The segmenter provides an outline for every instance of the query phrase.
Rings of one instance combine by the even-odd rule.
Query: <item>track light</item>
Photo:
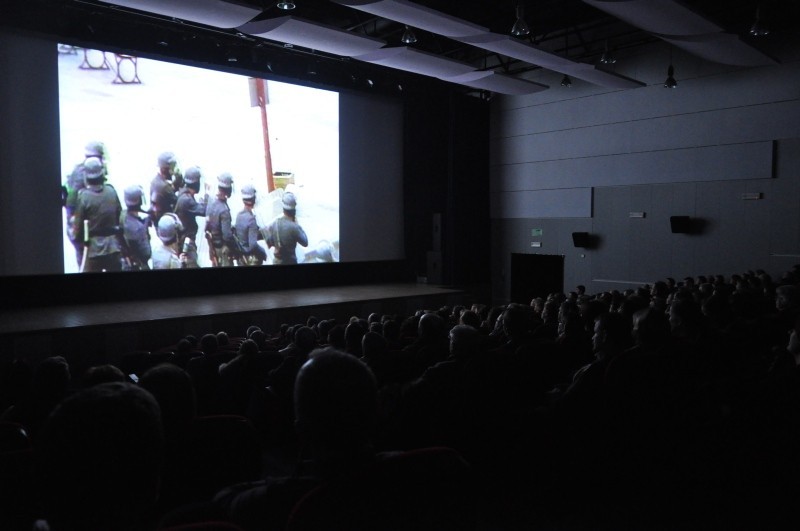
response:
[[[603,64],[612,64],[616,63],[616,59],[613,55],[609,49],[608,44],[608,40],[605,43],[605,48],[603,53],[599,61]]]
[[[756,15],[755,20],[753,24],[750,29],[750,34],[757,37],[765,36],[769,34],[770,32],[769,28],[763,24],[760,20],[760,6],[757,6],[756,11]]]
[[[572,86],[572,82],[570,77],[569,76],[565,74],[562,79],[560,83],[562,87],[570,87]]]
[[[292,10],[296,8],[296,6],[294,2],[290,1],[282,1],[277,3],[277,7],[280,9],[285,10]]]
[[[405,29],[402,35],[401,40],[402,43],[408,45],[416,43],[418,40],[414,32],[410,29],[408,25],[405,25]]]
[[[516,7],[516,20],[511,29],[511,34],[517,37],[524,37],[530,35],[530,29],[528,25],[524,19],[524,9],[521,3],[518,3]]]
[[[667,78],[664,83],[664,87],[673,89],[677,87],[677,82],[674,76],[674,68],[672,62],[672,47],[670,47],[670,52],[669,56],[670,62],[668,69],[668,74]]]
[[[674,69],[672,63],[668,68],[668,76],[664,83],[664,87],[669,88],[673,88],[673,89],[677,87],[677,82],[674,77]]]

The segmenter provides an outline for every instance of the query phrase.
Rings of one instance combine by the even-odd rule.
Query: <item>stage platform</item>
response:
[[[365,317],[373,312],[406,316],[419,309],[437,309],[444,305],[468,303],[466,292],[427,284],[398,283],[360,285],[257,292],[238,294],[47,307],[0,311],[0,347],[4,355],[24,357],[35,363],[46,356],[63,355],[76,367],[115,361],[122,354],[135,350],[153,350],[174,343],[188,334],[199,335],[211,332],[225,331],[231,336],[243,336],[250,325],[256,325],[269,332],[277,330],[281,323],[294,324],[304,322],[310,315],[346,323],[350,316]]]

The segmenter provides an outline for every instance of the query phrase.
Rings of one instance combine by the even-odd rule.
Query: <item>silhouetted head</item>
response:
[[[423,341],[428,342],[435,341],[446,336],[446,327],[444,319],[435,313],[426,313],[420,317],[417,328],[418,338]]]
[[[471,326],[462,324],[454,326],[449,333],[449,347],[450,355],[457,359],[469,359],[479,352],[480,348],[480,335],[477,329]]]
[[[194,385],[189,375],[182,369],[175,365],[166,363],[159,365],[148,370],[142,375],[139,381],[139,386],[150,392],[158,403],[161,409],[163,424],[168,431],[181,424],[187,422],[196,416],[196,401]]]
[[[45,515],[52,530],[102,530],[131,528],[133,523],[149,515],[157,500],[163,449],[163,437],[159,407],[150,393],[134,385],[125,383],[105,383],[78,392],[65,400],[57,407],[44,425],[37,444],[37,474]]]
[[[356,459],[371,451],[371,440],[377,419],[377,384],[374,376],[365,363],[350,355],[332,348],[314,350],[308,360],[301,368],[297,376],[294,394],[297,433],[303,442],[309,445],[315,460],[323,462],[335,467],[345,461]]]

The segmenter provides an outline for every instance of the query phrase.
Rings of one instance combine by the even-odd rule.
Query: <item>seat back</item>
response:
[[[311,491],[294,506],[287,527],[287,531],[317,531],[334,529],[410,531],[429,530],[467,530],[475,527],[474,485],[470,467],[456,451],[448,448],[427,448],[400,453],[378,461],[344,478],[326,482]]]

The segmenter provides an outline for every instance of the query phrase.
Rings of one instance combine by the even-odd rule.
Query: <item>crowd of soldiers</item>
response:
[[[150,184],[149,209],[144,209],[144,189],[138,185],[127,186],[123,193],[124,211],[116,190],[108,181],[105,146],[100,142],[93,141],[86,145],[84,161],[76,165],[63,187],[63,200],[67,217],[67,235],[74,247],[79,272],[193,268],[199,267],[197,237],[200,229],[197,218],[205,218],[204,235],[209,247],[209,259],[212,267],[246,266],[261,265],[268,261],[268,252],[258,242],[263,239],[267,249],[273,249],[272,264],[297,264],[296,245],[308,247],[308,237],[296,218],[297,199],[292,192],[284,192],[281,198],[283,214],[265,227],[259,227],[253,210],[256,202],[256,188],[248,183],[239,190],[244,206],[233,221],[228,201],[233,191],[233,177],[227,172],[217,176],[217,193],[209,198],[210,185],[206,182],[204,195],[200,195],[202,172],[198,166],[189,167],[184,174],[178,169],[175,155],[168,151],[158,156],[158,172]],[[154,227],[159,242],[155,247],[151,246],[150,227]]]

